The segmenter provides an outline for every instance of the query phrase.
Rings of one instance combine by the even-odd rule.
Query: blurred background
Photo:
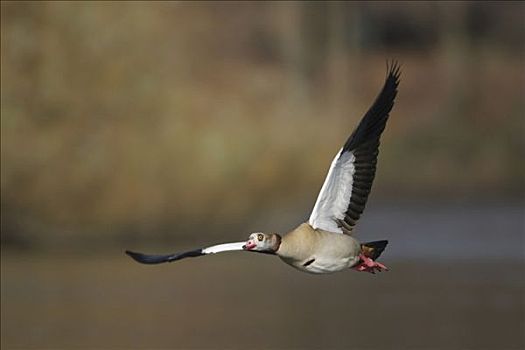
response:
[[[29,348],[372,349],[525,349],[525,164],[525,3],[509,2],[4,2],[1,8],[1,349]],[[297,272],[273,257],[245,254],[225,254],[153,267],[136,264],[123,254],[124,248],[164,254],[214,243],[244,240],[252,231],[286,232],[308,218],[331,160],[382,88],[388,59],[396,59],[403,65],[400,89],[382,144],[374,188],[356,233],[361,240],[389,239],[391,243],[381,259],[392,271],[374,276],[350,271],[321,277]]]

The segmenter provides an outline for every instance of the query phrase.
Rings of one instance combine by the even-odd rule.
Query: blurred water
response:
[[[444,203],[435,204],[421,203],[417,205],[371,205],[359,223],[361,231],[367,238],[374,239],[387,238],[391,240],[387,255],[394,258],[443,259],[497,259],[524,260],[525,216],[525,207],[520,204],[489,202],[491,203],[466,204]]]
[[[322,276],[299,273],[272,256],[232,253],[181,261],[172,265],[146,266],[137,264],[122,254],[120,248],[109,254],[76,255],[70,252],[58,254],[18,254],[4,250],[2,254],[1,277],[1,349],[26,348],[65,348],[290,349],[524,349],[525,267],[523,260],[523,211],[520,205],[484,205],[470,206],[448,205],[389,206],[372,204],[360,224],[363,240],[389,238],[391,243],[381,260],[392,270],[375,276],[351,271]]]

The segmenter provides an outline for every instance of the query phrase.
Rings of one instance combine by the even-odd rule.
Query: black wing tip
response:
[[[394,105],[398,90],[398,86],[400,82],[401,66],[397,60],[387,60],[387,75],[382,89],[374,102],[360,122],[357,127],[347,140],[341,153],[350,151],[369,142],[375,146],[370,148],[372,149],[379,147],[379,139],[386,126],[386,123],[390,112]]]
[[[126,250],[125,253],[133,259],[138,262],[144,264],[158,264],[162,263],[171,262],[182,259],[190,257],[196,257],[201,256],[205,254],[201,248],[189,251],[182,253],[163,255],[150,255]]]
[[[402,71],[402,65],[395,59],[390,59],[392,60],[387,60],[386,64],[387,68],[387,76],[386,80],[391,79],[397,84],[395,85],[399,84],[400,78]]]
[[[145,264],[157,264],[167,262],[171,261],[169,260],[170,256],[168,255],[149,255],[131,251],[127,250],[124,252],[134,260],[140,263]]]

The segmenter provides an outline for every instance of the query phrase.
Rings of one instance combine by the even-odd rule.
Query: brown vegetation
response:
[[[272,208],[294,208],[295,212],[310,210],[331,158],[372,101],[381,86],[387,58],[397,58],[404,67],[399,98],[383,141],[375,198],[404,197],[460,199],[523,195],[524,160],[524,30],[520,20],[525,6],[519,3],[428,3],[393,5],[369,3],[132,3],[2,2],[1,193],[3,240],[27,239],[33,241],[77,235],[87,237],[142,234],[173,235],[172,230],[189,234],[203,226],[218,225],[218,232],[228,227],[247,228],[247,219]]]

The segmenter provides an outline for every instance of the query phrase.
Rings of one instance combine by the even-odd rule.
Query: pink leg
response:
[[[388,269],[386,266],[369,258],[365,256],[361,253],[359,256],[361,260],[361,262],[357,265],[352,268],[358,271],[367,272],[374,274],[377,271],[383,271],[383,270],[387,271]]]

